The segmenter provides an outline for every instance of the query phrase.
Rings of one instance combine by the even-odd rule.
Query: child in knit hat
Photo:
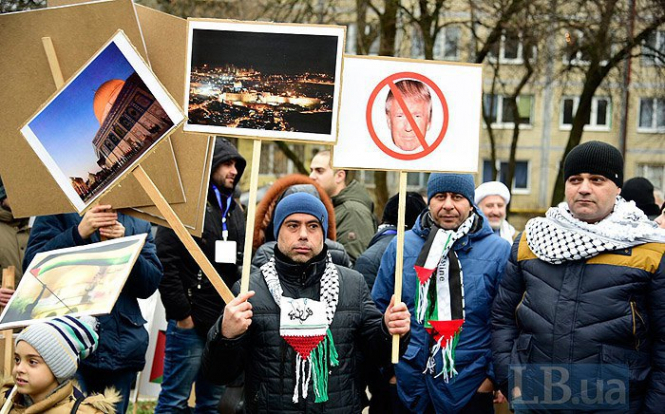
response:
[[[77,319],[70,316],[64,316],[29,326],[20,333],[15,342],[15,364],[12,372],[17,393],[12,398],[12,408],[10,413],[47,413],[51,414],[80,413],[115,413],[114,405],[119,399],[119,395],[114,391],[109,391],[102,395],[94,395],[86,398],[72,383],[72,379],[77,371],[80,361],[92,353],[98,346],[98,336],[95,330],[96,319],[92,317],[84,317]],[[3,408],[10,393],[8,391],[0,396]]]

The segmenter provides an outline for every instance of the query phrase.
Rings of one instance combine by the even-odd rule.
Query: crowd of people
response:
[[[476,185],[470,174],[431,173],[424,194],[406,193],[404,249],[397,251],[398,195],[390,198],[378,223],[371,197],[359,182],[350,180],[346,171],[332,169],[330,151],[321,151],[311,160],[311,176],[291,175],[277,180],[256,208],[249,292],[239,292],[245,237],[246,210],[233,195],[247,162],[227,139],[216,139],[202,237],[194,239],[236,297],[226,305],[172,229],[159,227],[153,241],[150,223],[116,212],[111,205],[99,205],[84,213],[36,217],[27,239],[27,220],[15,220],[0,181],[2,240],[1,267],[25,268],[37,253],[143,233],[148,234],[144,247],[111,313],[97,318],[62,317],[32,325],[16,336],[13,375],[0,399],[16,413],[126,413],[131,385],[145,363],[148,336],[137,300],[159,291],[168,318],[163,379],[155,413],[185,413],[194,387],[196,413],[266,412],[359,413],[368,407],[369,413],[490,413],[507,402],[518,412],[558,410],[565,399],[534,401],[534,383],[519,382],[515,367],[547,365],[561,367],[597,366],[590,378],[606,379],[605,366],[625,367],[625,401],[618,411],[636,413],[658,412],[665,403],[665,205],[657,206],[658,191],[643,177],[624,180],[623,157],[615,147],[595,140],[575,147],[564,160],[565,200],[542,216],[529,220],[521,233],[507,222],[506,212],[512,196],[506,185],[496,181]],[[401,298],[394,298],[397,260],[403,263]],[[399,363],[391,364],[393,337],[399,337]],[[5,305],[15,291],[0,288],[0,305]],[[605,400],[596,399],[591,409],[606,409]],[[563,378],[549,379],[562,389]]]

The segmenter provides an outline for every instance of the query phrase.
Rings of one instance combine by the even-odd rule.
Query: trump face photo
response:
[[[403,151],[412,151],[423,148],[425,137],[431,126],[432,112],[432,104],[430,90],[425,84],[419,81],[406,79],[395,83],[400,96],[396,96],[391,89],[387,96],[385,105],[386,117],[393,144]]]

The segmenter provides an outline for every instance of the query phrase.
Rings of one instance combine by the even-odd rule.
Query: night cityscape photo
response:
[[[335,109],[335,91],[337,55],[341,40],[338,36],[309,34],[273,33],[224,30],[208,30],[194,29],[192,37],[188,110],[189,124],[256,130],[331,134],[333,126],[333,113]]]

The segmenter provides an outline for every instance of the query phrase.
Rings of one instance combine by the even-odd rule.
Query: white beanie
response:
[[[499,181],[490,181],[482,184],[476,188],[475,193],[475,204],[478,205],[485,197],[493,195],[497,195],[503,198],[507,205],[510,201],[510,192],[506,185]]]

